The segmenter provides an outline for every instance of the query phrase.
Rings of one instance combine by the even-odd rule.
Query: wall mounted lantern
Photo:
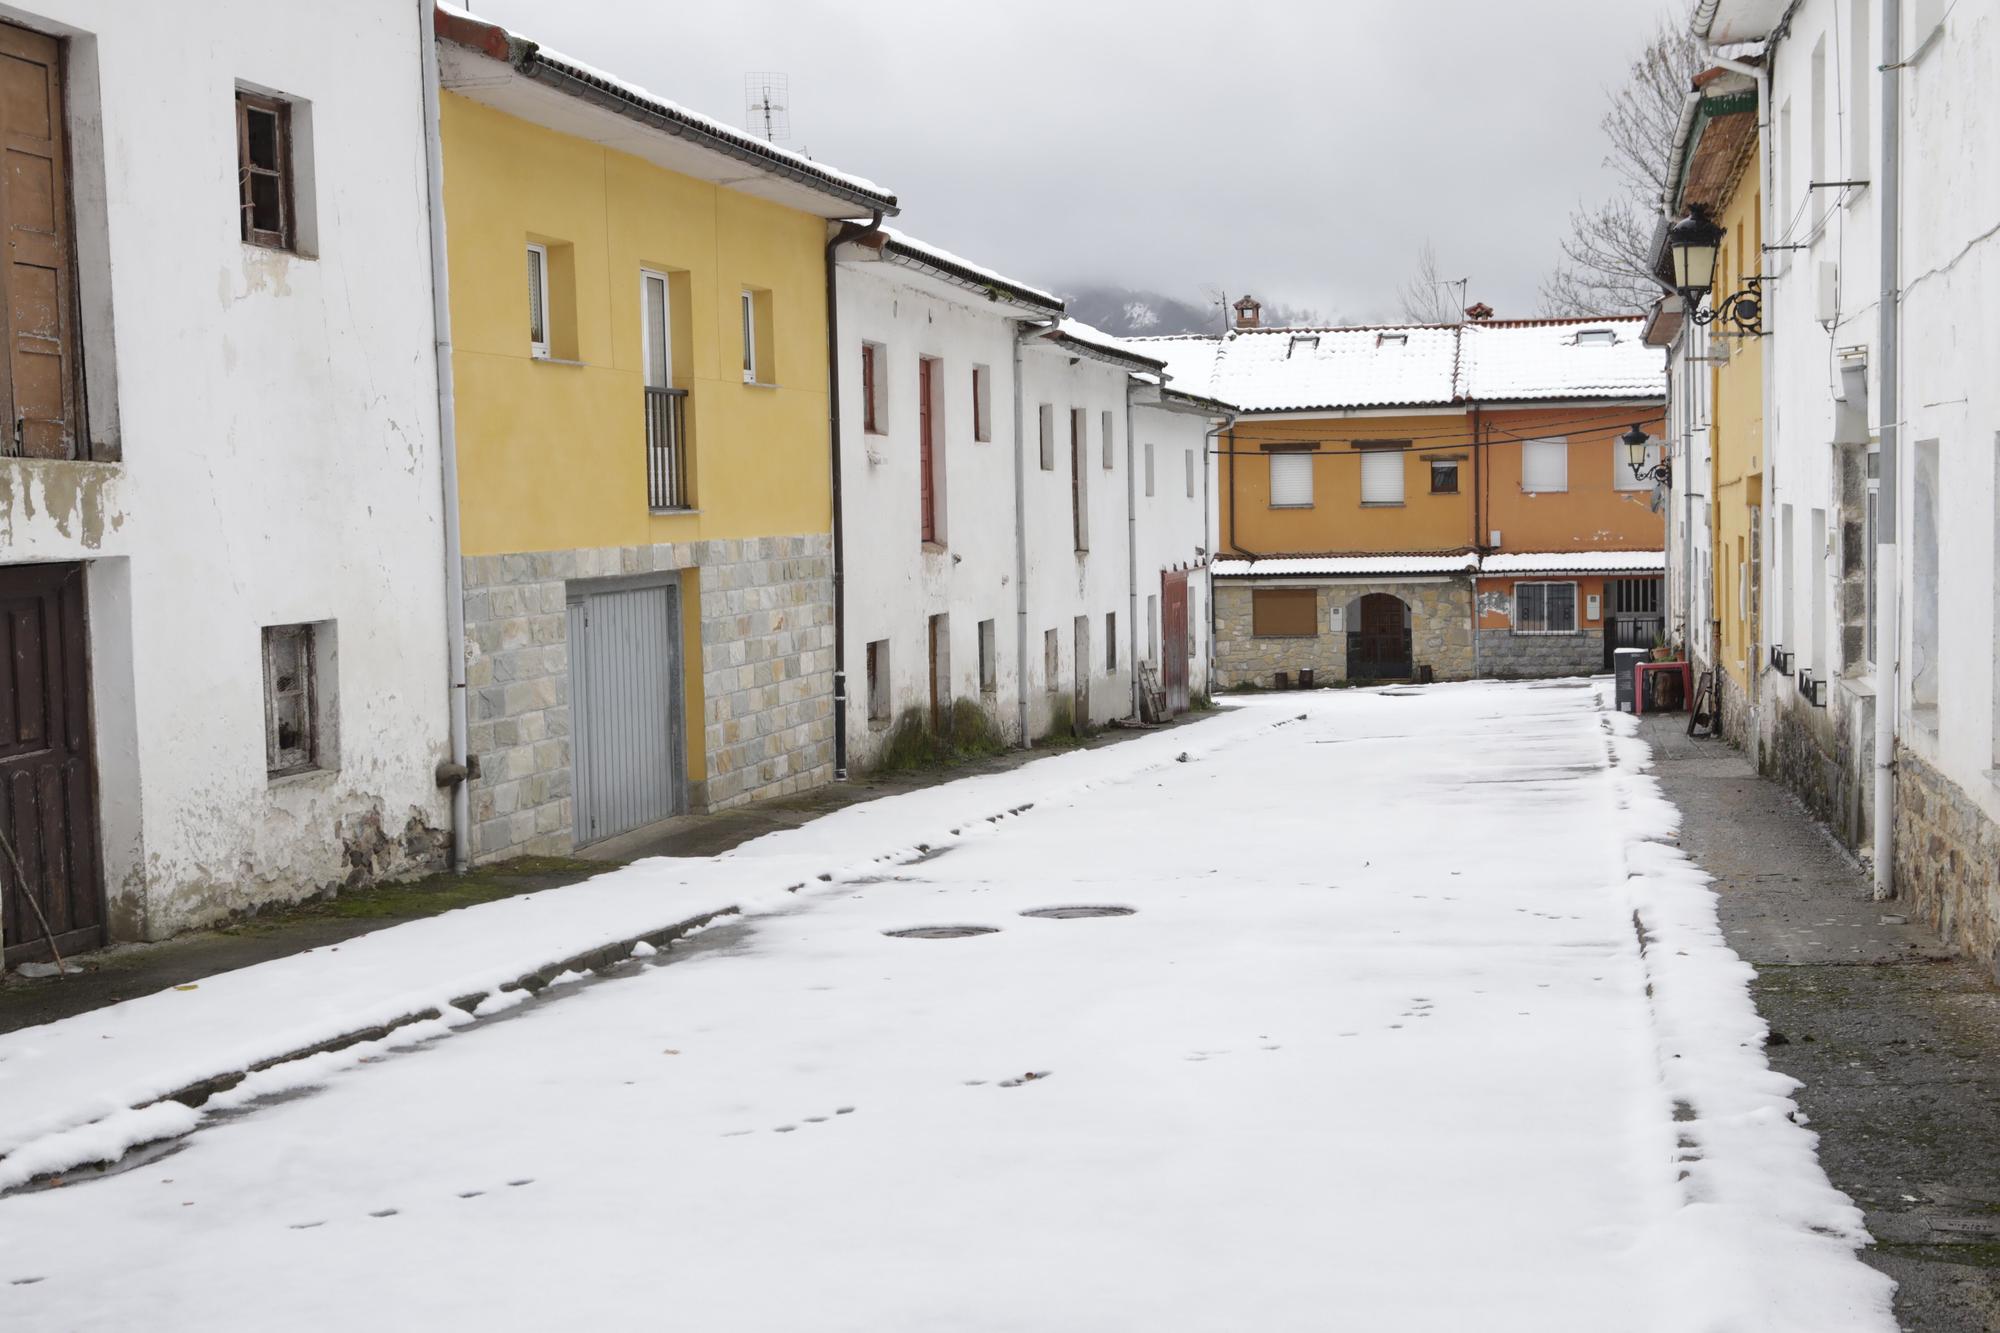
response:
[[[1636,423],[1619,439],[1626,451],[1628,465],[1637,480],[1652,480],[1663,486],[1671,487],[1671,466],[1664,458],[1657,464],[1649,468],[1646,462],[1648,449],[1654,442],[1642,427]]]
[[[1689,319],[1702,326],[1721,320],[1731,332],[1746,336],[1761,336],[1761,275],[1745,278],[1743,289],[1723,297],[1703,309],[1703,298],[1710,293],[1725,230],[1710,219],[1704,206],[1691,203],[1687,215],[1669,228],[1667,237],[1676,285]]]

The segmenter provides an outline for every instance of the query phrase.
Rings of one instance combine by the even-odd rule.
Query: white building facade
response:
[[[1906,898],[1949,938],[1998,970],[2000,963],[2000,573],[2000,316],[2000,181],[1989,167],[2000,149],[1991,109],[2000,68],[2000,0],[1721,0],[1697,8],[1695,31],[1711,43],[1762,42],[1770,145],[1766,160],[1766,442],[1770,473],[1765,519],[1769,599],[1757,731],[1765,766],[1815,800],[1830,773],[1858,810],[1821,812],[1875,854],[1878,891]]]
[[[1179,708],[1206,690],[1205,555],[1205,437],[1217,408],[1162,388],[1162,363],[1062,316],[1060,299],[885,228],[839,247],[837,280],[846,768],[863,772],[880,763],[900,728],[951,729],[953,710],[975,705],[1005,741],[1018,745],[1135,715],[1134,661],[1150,663],[1142,681],[1174,677]],[[1171,615],[1178,638],[1169,644],[1163,625]]]
[[[194,8],[41,0],[0,23],[10,175],[5,303],[13,321],[8,389],[16,427],[0,468],[0,591],[11,674],[0,683],[8,733],[0,737],[6,957],[12,963],[116,940],[154,939],[246,909],[442,864],[450,810],[435,770],[448,757],[444,561],[418,6],[406,0],[368,0],[328,26],[322,6],[211,0]]]

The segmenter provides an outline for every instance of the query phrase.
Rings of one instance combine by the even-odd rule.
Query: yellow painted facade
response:
[[[476,555],[830,531],[823,219],[680,174],[526,122],[447,91],[441,106],[464,554]],[[670,278],[674,387],[688,388],[693,511],[649,513],[644,448],[641,273],[649,269]],[[531,356],[526,248],[533,241],[549,248],[551,348],[548,360]],[[741,295],[758,292],[768,315],[762,384],[746,384],[741,367]]]
[[[1716,324],[1710,354],[1719,354],[1727,341],[1728,361],[1711,361],[1711,515],[1714,630],[1718,661],[1748,698],[1755,672],[1752,660],[1759,639],[1763,583],[1758,529],[1763,499],[1763,360],[1761,339],[1724,335]],[[1744,278],[1761,272],[1761,196],[1752,170],[1746,167],[1715,219],[1726,230],[1711,297],[1712,303],[1742,288]],[[1744,162],[1755,163],[1754,143]]]

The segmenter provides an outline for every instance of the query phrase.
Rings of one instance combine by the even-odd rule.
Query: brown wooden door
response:
[[[1171,714],[1184,713],[1189,707],[1189,653],[1187,576],[1185,572],[1167,572],[1162,574],[1162,643],[1161,682]]]
[[[93,747],[89,711],[83,565],[54,564],[0,567],[0,828],[13,854],[0,847],[0,921],[6,965],[49,957],[49,935],[64,953],[98,947],[104,940],[104,905],[96,822]]]
[[[73,243],[65,166],[64,125],[59,44],[48,36],[0,23],[0,143],[4,143],[4,168],[0,170],[0,231],[4,231],[6,257],[0,267],[0,314],[5,318],[5,355],[0,361],[5,380],[5,440],[8,453],[39,458],[83,457],[71,267]]]
[[[920,455],[919,460],[921,523],[921,540],[933,544],[936,540],[934,473],[935,442],[934,437],[934,386],[936,361],[925,357],[919,361],[920,414]]]
[[[1347,675],[1349,679],[1399,679],[1409,677],[1413,671],[1411,631],[1408,624],[1409,610],[1403,601],[1390,594],[1367,594],[1361,598],[1354,624],[1347,631],[1348,648]]]

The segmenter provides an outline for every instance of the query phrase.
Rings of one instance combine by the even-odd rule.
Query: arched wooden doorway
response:
[[[1405,602],[1389,593],[1371,593],[1358,598],[1347,608],[1347,655],[1346,674],[1349,679],[1405,679],[1413,674],[1411,611]]]

